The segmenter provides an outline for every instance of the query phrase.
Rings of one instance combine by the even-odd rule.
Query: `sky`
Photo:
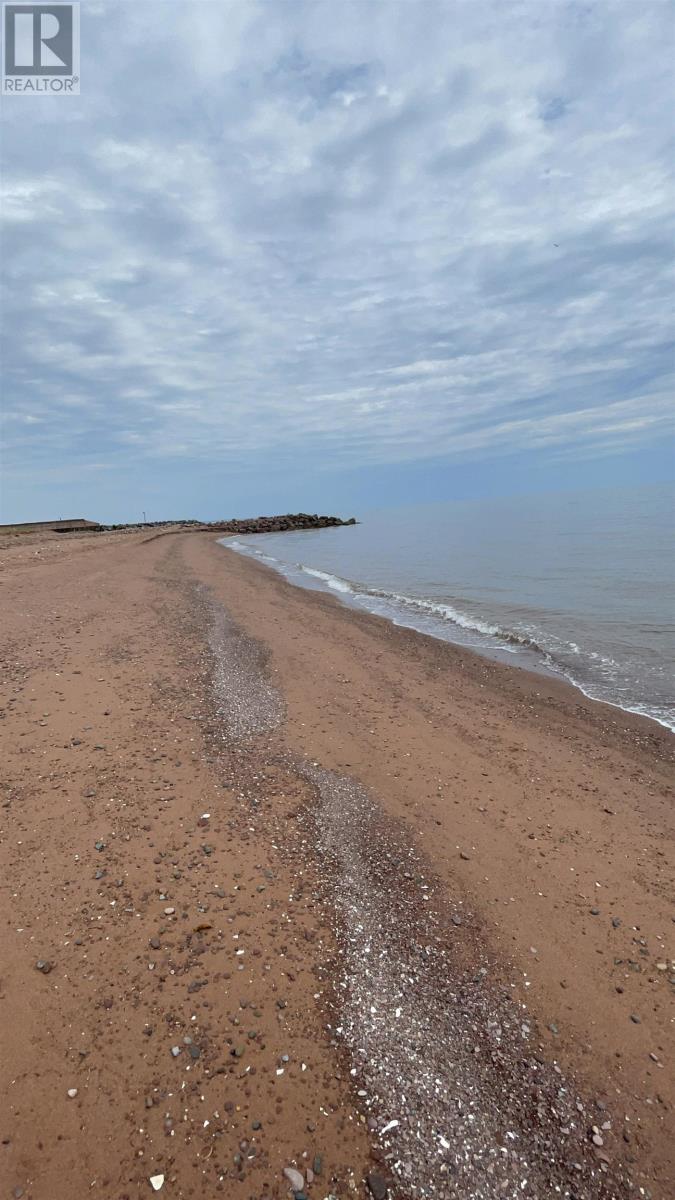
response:
[[[2,521],[78,515],[106,521],[198,516],[204,519],[298,509],[356,515],[364,508],[423,500],[641,482],[673,477],[673,129],[675,9],[669,0],[567,3],[563,0],[329,0],[160,0],[82,1],[80,95],[3,98],[3,444]]]

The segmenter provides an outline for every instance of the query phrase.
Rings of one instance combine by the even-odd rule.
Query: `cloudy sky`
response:
[[[674,8],[667,0],[568,3],[563,0],[311,0],[114,0],[83,0],[81,97],[15,97],[4,101],[4,520],[80,514],[105,519],[187,515],[214,516],[296,508],[348,510],[379,503],[653,477],[667,471],[672,422],[672,177]]]

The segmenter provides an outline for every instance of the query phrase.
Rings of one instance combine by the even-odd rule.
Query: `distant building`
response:
[[[61,519],[50,521],[26,522],[6,524],[0,524],[0,533],[9,533],[52,532],[68,532],[82,530],[98,530],[102,528],[99,523],[80,518],[74,519]]]

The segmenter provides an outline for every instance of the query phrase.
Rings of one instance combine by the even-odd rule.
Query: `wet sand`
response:
[[[0,1173],[6,1193],[48,1200],[152,1196],[151,1177],[165,1196],[283,1197],[290,1194],[284,1167],[300,1171],[306,1195],[420,1197],[670,1196],[675,1175],[672,1140],[673,737],[652,723],[586,700],[573,690],[348,610],[330,597],[305,592],[218,545],[209,534],[92,535],[0,547],[3,600],[3,806],[0,812],[3,911],[0,977]]]

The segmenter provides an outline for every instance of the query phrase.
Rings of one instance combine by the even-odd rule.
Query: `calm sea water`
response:
[[[332,592],[349,604],[426,633],[520,665],[564,676],[589,696],[650,717],[675,730],[675,486],[663,485],[645,488],[562,493],[484,501],[462,501],[364,513],[358,526],[283,534],[259,535],[224,542],[228,547],[263,560],[298,585]]]

